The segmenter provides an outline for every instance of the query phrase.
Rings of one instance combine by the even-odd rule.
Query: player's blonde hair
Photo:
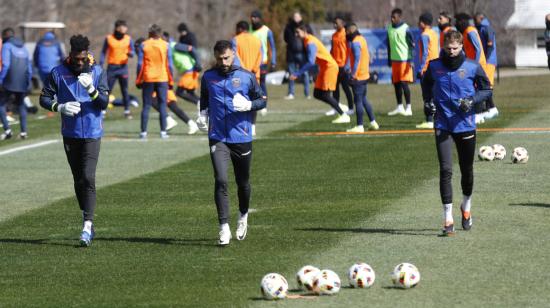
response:
[[[456,42],[460,44],[463,44],[463,37],[461,33],[455,30],[451,30],[446,33],[445,32],[443,43],[444,41],[444,45],[447,45],[451,43]]]

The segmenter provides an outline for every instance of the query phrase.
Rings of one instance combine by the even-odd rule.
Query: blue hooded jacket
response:
[[[461,56],[462,63],[455,69],[446,66],[442,57],[434,60],[430,61],[426,72],[422,80],[422,90],[424,102],[432,100],[436,107],[434,128],[436,129],[448,131],[452,133],[458,133],[476,130],[475,117],[475,111],[473,107],[467,112],[462,111],[459,107],[459,100],[462,98],[471,98],[475,104],[481,103],[491,97],[492,92],[488,78],[479,63],[469,59],[465,59],[464,53]]]
[[[7,90],[12,92],[25,93],[29,91],[31,86],[32,70],[32,65],[29,53],[25,47],[23,41],[15,37],[11,37],[3,43],[2,52],[2,69],[0,73],[0,84]]]
[[[224,73],[215,68],[206,71],[203,76],[201,82],[200,111],[208,109],[209,119],[209,139],[220,141],[226,143],[245,143],[252,142],[252,133],[251,129],[252,121],[252,111],[260,110],[266,107],[266,100],[254,74],[240,67],[233,65],[228,73]],[[252,102],[251,111],[243,112],[234,111],[233,102],[233,96],[238,93]]]
[[[52,32],[47,32],[37,43],[34,51],[33,58],[34,64],[40,73],[46,74],[50,72],[53,68],[61,64],[64,58],[64,55],[60,43]]]
[[[479,32],[484,52],[486,56],[487,63],[490,64],[497,65],[497,47],[496,36],[495,32],[487,18],[484,18],[481,22],[480,26],[477,28]],[[493,43],[492,46],[488,46],[488,41],[491,41]]]

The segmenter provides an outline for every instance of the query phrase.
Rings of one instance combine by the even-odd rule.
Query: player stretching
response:
[[[251,190],[249,179],[252,156],[252,112],[264,108],[266,104],[266,99],[258,83],[254,74],[240,67],[233,65],[235,57],[231,42],[223,40],[215,42],[214,53],[216,63],[215,67],[205,72],[201,80],[200,113],[197,123],[200,129],[208,132],[211,158],[214,171],[215,183],[215,199],[220,227],[219,238],[219,245],[228,245],[232,236],[229,225],[228,166],[231,161],[238,189],[239,209],[240,214],[237,225],[236,236],[238,240],[244,240],[247,233],[247,221]]]
[[[472,219],[470,210],[473,187],[473,165],[476,143],[476,129],[474,105],[481,103],[492,95],[490,83],[482,67],[478,62],[468,59],[462,51],[463,45],[463,36],[459,32],[452,30],[444,35],[444,46],[440,58],[430,62],[422,80],[422,90],[425,108],[435,111],[435,130],[436,144],[440,168],[440,191],[444,212],[444,220],[443,235],[447,236],[454,235],[454,225],[452,213],[452,143],[456,144],[461,174],[461,181],[463,196],[463,200],[461,204],[463,230],[470,230],[472,223]]]

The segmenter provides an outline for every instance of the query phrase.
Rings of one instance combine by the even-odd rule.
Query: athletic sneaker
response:
[[[264,108],[260,110],[260,115],[262,116],[266,116],[267,114],[267,108]]]
[[[351,120],[350,116],[345,113],[342,113],[344,114],[338,116],[337,118],[332,121],[333,124],[337,124],[350,123],[351,121]]]
[[[445,226],[444,225],[442,232],[442,236],[454,236],[455,234],[454,224],[450,224]]]
[[[238,221],[237,226],[236,234],[237,240],[241,241],[244,240],[247,234],[247,217],[240,217]]]
[[[166,131],[161,131],[160,134],[160,138],[163,139],[169,139],[170,137],[167,133]]]
[[[470,212],[464,212],[461,207],[462,217],[462,225],[463,229],[467,231],[471,229],[473,223],[472,219],[471,214]],[[467,215],[467,219],[466,217]]]
[[[166,131],[168,131],[172,129],[179,124],[174,120],[171,116],[167,116],[166,119]]]
[[[252,124],[251,127],[252,136],[256,136],[256,125],[254,124]]]
[[[222,228],[219,233],[219,239],[218,244],[222,246],[225,246],[229,244],[232,237],[231,233],[229,228],[226,229]]]
[[[324,114],[327,116],[333,116],[337,114],[336,110],[334,109],[332,109],[328,111]]]
[[[91,245],[92,241],[95,236],[95,231],[93,226],[92,225],[91,232],[92,233],[90,233],[86,231],[82,231],[79,240],[80,246],[84,247],[88,247]]]
[[[188,124],[188,135],[192,135],[196,133],[199,130],[197,124],[193,120],[189,120],[187,124]]]
[[[484,115],[482,114],[476,114],[475,117],[475,123],[478,124],[483,124],[485,121]]]
[[[129,110],[128,110],[124,112],[124,115],[127,120],[129,120],[133,119],[133,117],[130,112]]]
[[[10,124],[14,124],[12,123],[17,122],[17,120],[11,116],[10,115],[6,115],[6,118]]]
[[[423,122],[420,124],[416,125],[416,128],[423,129],[433,129],[434,127],[434,123],[432,122]]]
[[[19,138],[22,139],[27,139],[28,137],[28,136],[27,132],[22,132],[19,134]]]
[[[397,105],[396,109],[392,110],[393,111],[388,112],[388,116],[402,115],[405,116],[405,109],[402,104],[398,104],[400,105]]]
[[[379,130],[379,124],[374,120],[370,122],[369,126],[369,130]]]
[[[141,132],[139,136],[140,139],[145,140],[147,139],[147,132]]]
[[[350,116],[355,114],[355,110],[353,109],[348,109],[348,111],[344,112],[348,115],[350,115]]]
[[[365,129],[364,131],[364,126],[362,125],[358,125],[354,127],[346,130],[346,132],[355,133],[364,133]]]
[[[306,96],[307,101],[308,100],[311,100],[313,98],[311,97],[313,96],[310,95]]]
[[[404,116],[412,116],[412,109],[410,104],[407,104],[407,106],[405,110]]]
[[[11,130],[12,129],[9,129],[7,130],[3,133],[0,135],[0,140],[6,140],[11,138],[13,134]]]
[[[292,94],[288,94],[288,95],[283,97],[284,100],[294,100],[295,98],[296,97]]]
[[[495,107],[488,109],[484,117],[485,120],[495,119],[494,118],[498,117],[499,113],[498,109]]]

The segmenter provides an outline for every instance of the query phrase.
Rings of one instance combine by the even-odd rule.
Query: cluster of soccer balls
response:
[[[341,286],[341,282],[339,277],[334,271],[327,269],[321,270],[313,265],[306,265],[299,270],[296,275],[297,285],[306,292],[318,295],[333,295],[339,293]],[[289,286],[287,280],[281,275],[277,273],[269,273],[262,278],[261,285],[261,292],[264,298],[269,300],[286,298]],[[391,280],[396,287],[407,289],[414,287],[420,282],[420,273],[415,265],[408,263],[401,263],[396,266],[391,274]],[[375,278],[375,273],[371,266],[365,263],[355,263],[349,269],[348,273],[349,285],[353,288],[369,288],[374,284]]]
[[[483,161],[503,160],[506,156],[507,153],[505,147],[499,144],[495,144],[492,146],[485,145],[480,147],[478,155],[479,159]],[[526,149],[522,147],[515,147],[512,153],[511,157],[512,163],[525,163],[528,161],[529,157],[528,153]]]

